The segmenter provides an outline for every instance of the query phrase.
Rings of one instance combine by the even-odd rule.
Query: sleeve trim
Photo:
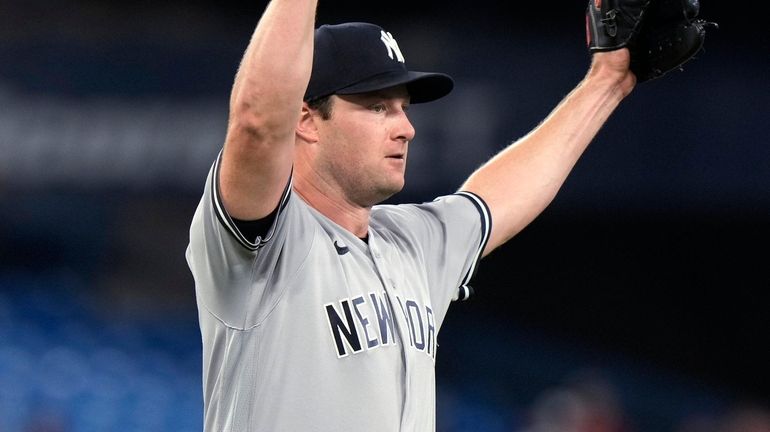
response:
[[[482,198],[474,193],[466,191],[456,192],[456,195],[462,196],[470,200],[474,205],[478,211],[481,219],[481,237],[478,248],[471,266],[462,281],[458,294],[458,300],[465,300],[469,298],[474,291],[468,284],[475,275],[477,271],[479,263],[489,240],[492,226],[491,213],[488,206]]]
[[[273,236],[278,219],[283,211],[286,207],[292,188],[292,177],[291,176],[283,192],[278,208],[278,212],[275,216],[272,226],[264,237],[259,236],[253,241],[250,240],[241,233],[236,224],[226,210],[222,201],[219,183],[219,173],[222,156],[221,150],[212,168],[213,171],[212,176],[211,190],[212,202],[217,218],[224,228],[246,249],[252,251],[256,251],[267,243]]]

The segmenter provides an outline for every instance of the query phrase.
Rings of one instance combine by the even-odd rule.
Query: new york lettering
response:
[[[331,303],[324,306],[336,353],[338,358],[383,346],[396,344],[396,326],[393,303],[386,292],[381,294],[371,293],[367,296],[341,299],[337,304]],[[399,311],[407,327],[404,338],[410,347],[435,358],[436,342],[436,330],[433,312],[430,307],[418,304],[415,300],[405,299],[395,296]]]

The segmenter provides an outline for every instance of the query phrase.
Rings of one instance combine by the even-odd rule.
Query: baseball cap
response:
[[[379,90],[398,85],[405,84],[411,96],[411,103],[419,103],[433,101],[446,95],[453,89],[454,81],[450,76],[442,73],[409,71],[406,67],[405,59],[395,39],[391,34],[375,24],[360,22],[351,22],[334,25],[326,24],[315,29],[314,55],[311,78],[303,100],[310,101],[333,94],[353,94]]]

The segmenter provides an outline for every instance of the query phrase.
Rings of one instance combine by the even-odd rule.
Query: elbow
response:
[[[296,120],[287,115],[282,115],[275,112],[268,113],[255,107],[251,103],[244,102],[231,107],[227,131],[227,141],[236,141],[246,146],[259,146],[272,142],[284,142],[292,138],[296,124]]]

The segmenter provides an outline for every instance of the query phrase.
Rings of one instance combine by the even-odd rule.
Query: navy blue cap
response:
[[[352,94],[374,91],[405,84],[410,95],[412,104],[433,101],[446,95],[453,89],[454,81],[450,76],[442,73],[408,71],[402,53],[394,37],[377,25],[359,22],[341,24],[320,26],[316,29],[312,72],[304,100],[308,101],[334,94]]]

